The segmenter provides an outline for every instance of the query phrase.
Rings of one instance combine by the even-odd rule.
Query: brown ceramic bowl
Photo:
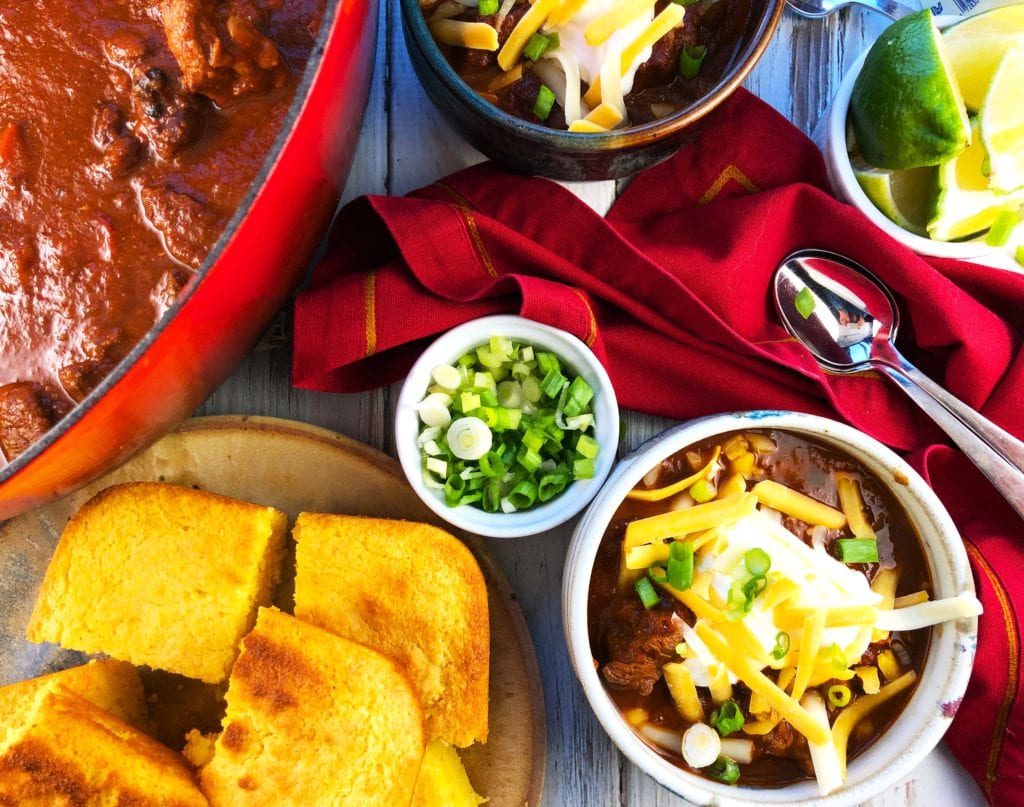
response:
[[[401,0],[405,39],[414,68],[430,99],[447,120],[475,147],[495,161],[518,171],[564,180],[577,181],[618,179],[629,175],[666,159],[695,137],[704,118],[731,95],[745,79],[764,52],[779,23],[786,0],[765,0],[759,9],[755,5],[733,61],[712,91],[691,105],[657,121],[605,133],[574,133],[550,128],[515,117],[480,97],[450,66],[430,34],[418,0]]]

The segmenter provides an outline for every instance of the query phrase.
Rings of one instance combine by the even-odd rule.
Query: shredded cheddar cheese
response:
[[[594,47],[602,44],[618,30],[636,21],[651,10],[655,4],[655,0],[622,0],[592,21],[586,28],[584,34],[587,43]]]
[[[437,41],[449,45],[495,52],[498,48],[498,33],[492,26],[481,22],[471,22],[446,19],[439,19],[430,23],[429,30]]]
[[[558,5],[561,0],[537,0],[516,25],[498,54],[498,63],[500,68],[505,71],[511,70],[519,61],[530,37],[539,30],[550,14]]]

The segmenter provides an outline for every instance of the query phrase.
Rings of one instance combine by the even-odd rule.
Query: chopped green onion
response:
[[[567,379],[557,370],[551,370],[546,374],[544,378],[540,383],[541,390],[551,399],[555,399],[561,391],[563,386],[567,383]]]
[[[676,541],[670,546],[669,557],[667,563],[667,579],[670,586],[679,591],[684,591],[692,587],[694,572],[694,552],[692,543],[684,541]]]
[[[635,589],[645,609],[650,609],[659,602],[659,597],[653,585],[649,579],[645,577],[641,577],[635,584]]]
[[[783,631],[779,631],[776,637],[775,646],[771,654],[774,659],[779,660],[783,659],[790,650],[791,642],[789,634]]]
[[[595,467],[593,459],[578,459],[573,461],[573,476],[577,479],[589,479],[594,477],[595,473]]]
[[[1004,211],[997,216],[988,233],[985,240],[987,245],[995,247],[1003,246],[1007,244],[1014,230],[1020,221],[1019,213],[1015,211]]]
[[[461,503],[466,487],[466,480],[456,474],[449,476],[445,484],[444,489],[445,501],[448,506],[456,506]]]
[[[1018,264],[1024,266],[1024,245],[1019,245],[1016,249],[1015,254],[1015,258]]]
[[[493,353],[487,346],[482,346],[476,349],[477,360],[485,367],[493,369],[501,366],[503,362],[502,357]]]
[[[706,478],[699,480],[689,488],[689,492],[694,501],[698,503],[706,503],[714,499],[717,494],[717,489],[713,482]]]
[[[571,480],[567,473],[562,472],[558,473],[553,473],[542,476],[538,485],[538,497],[541,502],[546,502],[560,494]]]
[[[844,707],[850,703],[852,695],[851,691],[848,686],[840,684],[830,686],[827,692],[828,700],[832,705],[840,708]]]
[[[845,563],[851,564],[862,563],[874,563],[879,561],[878,549],[876,540],[868,538],[837,539],[836,543],[839,559]]]
[[[480,470],[488,477],[494,478],[503,476],[506,470],[506,467],[501,455],[495,451],[491,451],[481,457],[479,461]]]
[[[495,14],[498,12],[500,5],[499,0],[480,0],[478,7],[479,14],[482,16],[490,16]]]
[[[483,489],[482,505],[485,512],[496,512],[500,509],[501,493],[500,483],[495,480],[491,480]]]
[[[755,548],[748,551],[744,557],[744,563],[747,570],[750,574],[756,577],[766,576],[771,566],[771,558],[763,549]]]
[[[597,441],[591,437],[586,435],[581,435],[576,445],[576,451],[585,458],[593,459],[597,456],[599,449],[599,445]]]
[[[740,772],[738,764],[730,758],[723,755],[716,760],[708,769],[711,776],[717,780],[727,784],[732,784],[738,781],[740,777]]]
[[[555,354],[548,352],[541,352],[536,354],[537,366],[540,374],[546,375],[553,370],[560,373],[561,367],[559,359]]]
[[[535,471],[539,468],[543,461],[537,451],[529,449],[525,444],[521,446],[516,458],[517,463],[529,472]]]
[[[702,45],[691,45],[681,48],[679,55],[679,71],[684,79],[690,80],[696,77],[707,54],[707,48]]]
[[[664,565],[658,564],[653,564],[648,568],[647,573],[650,578],[656,583],[660,585],[668,585],[668,573]]]
[[[744,717],[740,708],[736,702],[730,699],[722,703],[717,709],[712,712],[710,723],[723,738],[740,729],[744,724]]]
[[[538,489],[536,484],[530,480],[523,480],[516,485],[510,492],[508,496],[511,503],[518,509],[525,509],[531,507],[536,500]]]
[[[555,96],[552,90],[545,85],[541,85],[533,110],[536,117],[545,122],[549,116],[555,101]]]
[[[804,287],[794,298],[794,304],[797,311],[803,319],[808,319],[813,312],[816,306],[816,300],[813,294],[808,287]]]
[[[543,56],[545,52],[558,46],[557,37],[555,43],[552,45],[551,36],[538,33],[534,33],[528,41],[524,49],[523,54],[525,58],[531,61],[539,61]]]
[[[751,577],[743,586],[742,590],[746,598],[747,604],[746,610],[749,612],[754,600],[766,590],[767,586],[767,578],[763,575]]]

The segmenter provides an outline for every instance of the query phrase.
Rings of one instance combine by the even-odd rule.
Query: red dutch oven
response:
[[[124,462],[131,455],[165,434],[196,409],[239,363],[301,279],[334,213],[354,152],[369,91],[376,45],[377,0],[336,0],[327,4],[318,41],[281,132],[247,196],[196,276],[174,304],[116,369],[77,407],[29,449],[0,470],[0,521],[72,491]]]

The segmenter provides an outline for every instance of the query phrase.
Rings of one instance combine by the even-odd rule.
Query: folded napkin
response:
[[[431,338],[471,317],[512,312],[571,331],[591,346],[605,364],[624,408],[681,419],[725,411],[761,408],[791,409],[843,419],[910,456],[946,503],[965,538],[984,607],[975,675],[948,737],[950,745],[993,803],[1012,803],[1024,779],[1024,695],[1022,691],[1019,616],[1024,613],[1024,524],[970,464],[892,383],[874,374],[829,377],[777,321],[769,292],[770,276],[783,257],[801,247],[834,249],[870,267],[893,288],[904,314],[899,343],[908,358],[962,399],[1016,435],[1024,437],[1024,276],[959,262],[924,259],[887,237],[854,209],[829,196],[821,156],[806,137],[768,106],[742,90],[712,115],[696,142],[668,161],[637,176],[604,219],[555,182],[505,173],[487,163],[459,172],[403,198],[363,197],[346,206],[337,219],[326,255],[295,303],[293,381],[296,386],[343,393],[364,390],[399,380]]]

